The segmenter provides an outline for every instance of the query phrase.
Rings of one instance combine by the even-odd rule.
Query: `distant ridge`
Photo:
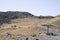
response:
[[[11,19],[24,18],[25,18],[29,17],[27,18],[32,17],[32,18],[35,17],[33,18],[45,19],[50,19],[55,17],[51,16],[38,16],[32,15],[32,14],[28,12],[24,12],[14,11],[8,11],[6,12],[0,12],[0,22],[1,24],[5,23],[9,23]]]
[[[55,16],[58,17],[60,17],[60,15]]]
[[[35,16],[30,13],[26,12],[22,12],[14,11],[16,12],[12,11],[8,11],[6,12],[0,12],[1,17],[2,16],[9,17],[10,19],[21,18],[30,17],[32,17]]]

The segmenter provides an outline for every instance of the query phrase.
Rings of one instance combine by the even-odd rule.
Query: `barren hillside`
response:
[[[52,24],[53,26],[51,26],[49,27],[50,29],[49,29],[49,32],[51,32],[51,33],[57,33],[57,34],[60,34],[60,17],[52,17],[52,16],[32,16],[29,14],[26,13],[26,15],[24,13],[22,14],[21,12],[21,15],[23,15],[24,14],[24,16],[23,16],[24,18],[23,18],[20,16],[20,18],[15,18],[16,15],[18,15],[16,14],[16,15],[14,15],[13,19],[10,18],[8,18],[11,17],[11,16],[8,17],[6,16],[3,17],[3,15],[1,16],[1,18],[0,18],[0,23],[1,23],[1,21],[3,21],[2,24],[0,24],[0,35],[3,35],[3,37],[7,35],[7,32],[8,34],[15,35],[15,36],[19,36],[20,35],[21,36],[22,35],[22,36],[26,36],[26,35],[36,35],[37,34],[37,35],[46,35],[46,32],[47,32],[47,26],[43,26],[44,25]],[[11,19],[9,23],[8,24],[6,20]],[[24,17],[28,15],[28,17]],[[6,17],[9,19],[6,19]],[[3,20],[1,20],[3,18]],[[12,15],[12,12],[11,15]],[[20,12],[19,15],[20,15]],[[0,14],[1,15],[1,14]],[[30,16],[29,15],[30,15]],[[4,21],[5,20],[5,21]],[[5,23],[6,22],[6,23]]]
[[[11,21],[11,24],[3,24],[1,27],[2,30],[1,31],[0,30],[1,34],[8,32],[12,33],[13,34],[24,34],[22,35],[30,34],[33,33],[31,34],[35,33],[38,34],[36,33],[41,33],[46,30],[43,30],[45,29],[39,28],[37,26],[38,23],[39,25],[47,23],[49,19],[43,19],[31,18],[25,18],[23,19],[15,19]],[[16,29],[14,31],[12,27],[13,26],[16,25]],[[4,31],[4,32],[3,33],[3,31]]]
[[[60,17],[51,19],[43,19],[33,18],[29,17],[31,18],[18,19],[11,20],[11,23],[9,24],[3,24],[1,27],[2,30],[0,31],[2,35],[3,34],[7,32],[10,32],[12,34],[17,34],[15,35],[21,34],[26,35],[27,34],[31,34],[32,32],[37,34],[38,33],[45,33],[46,31],[46,29],[36,27],[38,26],[36,25],[41,25],[39,26],[49,23],[55,25],[51,27],[55,30],[56,28],[57,30],[60,29],[59,25],[60,27]],[[12,29],[14,28],[11,26],[16,26],[16,29]],[[42,27],[44,27],[43,25]]]

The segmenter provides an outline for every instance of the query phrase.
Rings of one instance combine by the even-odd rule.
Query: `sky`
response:
[[[49,15],[56,16],[54,15],[59,15],[60,13],[60,0],[0,0],[0,11],[25,11],[37,16],[43,15],[44,16]]]

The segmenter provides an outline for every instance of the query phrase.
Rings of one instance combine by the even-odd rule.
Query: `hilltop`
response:
[[[34,15],[32,15],[32,14],[27,12],[23,12],[13,11],[9,11],[5,12],[0,12],[0,22],[1,24],[5,23],[9,23],[12,19],[24,18],[30,17],[34,17]]]
[[[51,16],[36,16],[28,12],[24,12],[14,11],[9,11],[5,12],[0,12],[0,24],[7,23],[11,23],[9,22],[13,19],[18,19],[27,18],[31,18],[29,17],[33,18],[46,19],[50,19],[55,17]]]

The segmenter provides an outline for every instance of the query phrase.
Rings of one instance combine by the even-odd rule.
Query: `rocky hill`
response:
[[[26,12],[20,12],[14,11],[16,12],[12,11],[8,11],[6,12],[0,12],[0,24],[7,23],[9,23],[11,19],[23,18],[32,17],[33,17],[35,16],[30,13]]]
[[[18,19],[19,17],[19,19],[23,18],[27,18],[32,17],[42,19],[50,19],[55,17],[51,16],[35,16],[28,12],[24,12],[14,11],[8,11],[6,12],[0,12],[0,24],[7,23],[11,23],[9,22],[13,19]]]

